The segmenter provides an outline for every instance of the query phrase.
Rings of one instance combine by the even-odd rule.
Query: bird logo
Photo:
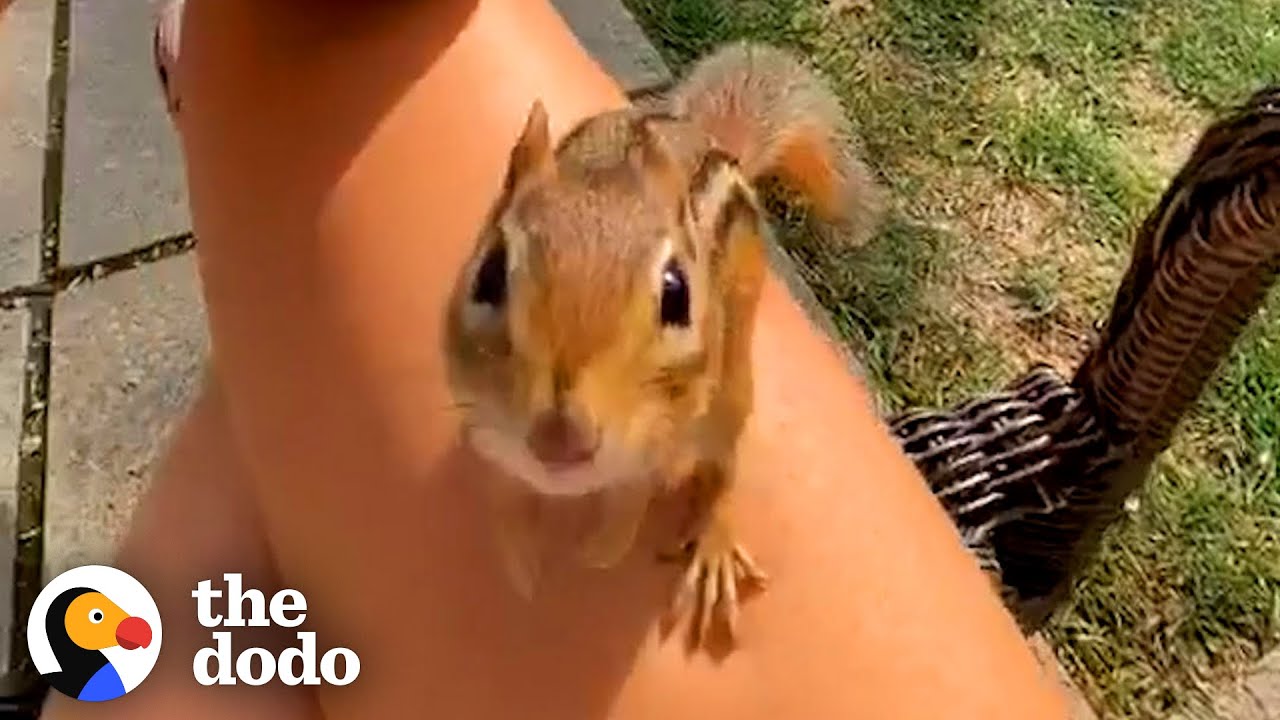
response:
[[[93,702],[106,701],[120,697],[136,688],[153,668],[159,652],[161,628],[158,610],[149,593],[136,579],[117,569],[104,566],[81,566],[59,575],[42,590],[33,607],[28,623],[28,645],[32,660],[49,686],[74,699]]]

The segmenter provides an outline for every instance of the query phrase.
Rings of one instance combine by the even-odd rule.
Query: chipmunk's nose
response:
[[[593,458],[599,445],[599,434],[592,425],[581,419],[568,415],[561,411],[551,410],[542,413],[534,422],[527,437],[527,445],[538,460],[549,466],[572,465],[587,462]]]

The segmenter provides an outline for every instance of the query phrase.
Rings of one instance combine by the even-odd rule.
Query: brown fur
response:
[[[882,211],[883,193],[858,156],[858,146],[841,101],[818,76],[788,52],[771,46],[741,42],[725,46],[695,64],[671,96],[671,112],[690,117],[725,150],[739,158],[745,176],[753,182],[774,175],[808,198],[822,218],[840,224],[844,241],[861,243],[875,231]]]
[[[660,111],[622,110],[588,118],[553,147],[543,106],[535,104],[513,152],[503,192],[454,293],[445,337],[450,381],[473,437],[486,436],[490,453],[542,482],[551,482],[519,459],[521,440],[535,418],[552,411],[588,424],[601,438],[599,530],[583,544],[586,563],[611,566],[631,545],[652,493],[663,484],[695,476],[705,488],[701,521],[689,531],[694,553],[678,605],[703,592],[702,631],[718,594],[730,598],[717,610],[732,627],[737,582],[764,578],[734,538],[731,503],[736,445],[752,407],[751,344],[756,307],[767,268],[765,246],[770,230],[751,183],[775,173],[807,196],[824,216],[866,232],[879,199],[868,174],[855,159],[841,108],[829,90],[791,58],[770,48],[734,45],[701,62]],[[530,592],[538,571],[527,545],[536,534],[528,486],[511,482],[492,497],[509,571],[521,591]],[[669,256],[685,271],[692,303],[688,329],[665,327],[660,320],[660,271]],[[508,253],[506,301],[493,312],[469,302],[479,269],[499,244]]]

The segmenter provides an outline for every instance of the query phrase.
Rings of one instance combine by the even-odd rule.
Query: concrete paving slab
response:
[[[1246,681],[1245,686],[1248,693],[1265,710],[1267,718],[1280,718],[1280,650],[1272,652],[1261,661],[1254,669]]]
[[[16,493],[19,443],[22,426],[22,391],[26,353],[26,341],[28,330],[28,314],[24,311],[0,312],[0,589],[8,590],[13,587],[13,568],[16,545]],[[10,656],[9,640],[13,610],[11,593],[3,591],[0,595],[0,668],[8,667]]]
[[[617,0],[553,0],[553,4],[574,32],[583,46],[615,79],[628,92],[644,89],[667,81],[670,77],[669,71],[655,48],[649,42],[638,24],[628,11]]]
[[[151,33],[155,14],[162,5],[162,0],[72,0],[70,70],[68,80],[61,256],[63,263],[80,263],[102,255],[123,252],[160,236],[189,230],[184,171],[178,140],[168,118],[151,60]]]
[[[1221,691],[1212,704],[1216,717],[1226,720],[1280,720],[1280,650],[1274,650],[1258,662],[1245,676]],[[1194,720],[1188,716],[1176,720]]]
[[[1168,720],[1206,720],[1210,717],[1214,720],[1277,720],[1277,716],[1268,714],[1265,708],[1251,695],[1241,687],[1233,686],[1226,689],[1219,688],[1213,691],[1222,693],[1212,698],[1207,706],[1196,705],[1192,709],[1183,711],[1171,716]]]
[[[42,224],[42,186],[46,120],[46,89],[50,73],[55,2],[48,0],[16,0],[0,20],[0,288],[33,282],[38,274],[40,232]]]
[[[185,255],[121,273],[65,293],[55,302],[46,516],[46,578],[77,565],[110,560],[140,495],[149,484],[153,466],[199,383],[207,346],[206,324],[193,255]]]

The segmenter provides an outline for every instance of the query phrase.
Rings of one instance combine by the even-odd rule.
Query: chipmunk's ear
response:
[[[671,146],[663,136],[659,126],[662,122],[675,119],[659,114],[640,115],[634,123],[632,133],[633,142],[628,159],[653,191],[674,209],[683,201],[687,181],[683,167]]]
[[[540,99],[535,101],[526,120],[523,130],[511,153],[506,181],[507,188],[511,189],[520,184],[536,178],[544,178],[554,173],[554,149],[551,142],[548,115],[544,105]]]
[[[693,225],[696,229],[696,244],[709,250],[713,258],[721,256],[741,233],[756,234],[763,219],[756,201],[754,191],[739,169],[735,159],[722,151],[712,148],[702,156],[689,184],[688,193]]]

